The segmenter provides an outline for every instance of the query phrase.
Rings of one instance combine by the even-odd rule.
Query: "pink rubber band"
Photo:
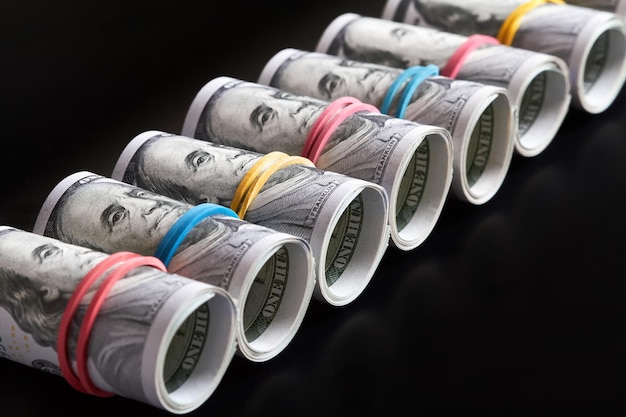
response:
[[[99,263],[86,274],[78,285],[70,298],[62,316],[57,341],[57,355],[62,374],[69,384],[77,390],[86,393],[80,380],[74,372],[70,364],[69,355],[67,348],[67,341],[69,334],[69,330],[72,319],[79,306],[80,302],[92,284],[104,273],[113,266],[123,261],[140,256],[138,254],[130,252],[118,252],[107,257]]]
[[[501,43],[495,38],[490,36],[478,34],[474,34],[469,36],[466,40],[451,56],[445,66],[441,71],[441,75],[451,78],[455,78],[469,54],[476,49],[485,44],[497,45]]]
[[[334,115],[344,107],[350,104],[361,102],[357,99],[349,96],[344,96],[335,100],[328,105],[314,123],[309,133],[301,154],[301,156],[306,157],[310,154],[315,141],[321,129],[323,128],[330,118],[334,117]]]
[[[351,97],[342,97],[329,105],[316,121],[307,139],[302,155],[310,160],[314,163],[316,163],[324,147],[337,127],[350,116],[361,111],[366,111],[379,113],[379,109],[370,104],[362,103],[358,99]]]
[[[101,397],[105,397],[114,395],[95,386],[90,377],[88,371],[88,355],[89,337],[94,323],[100,309],[107,296],[114,284],[132,270],[141,266],[150,266],[166,272],[167,268],[158,258],[151,256],[141,256],[128,259],[122,263],[104,279],[103,283],[99,287],[90,303],[83,319],[79,333],[76,356],[78,373],[79,378],[85,391],[90,394]]]

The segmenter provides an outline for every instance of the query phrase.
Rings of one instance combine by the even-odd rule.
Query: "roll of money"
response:
[[[450,132],[453,143],[453,166],[452,191],[460,200],[477,205],[485,204],[497,193],[508,171],[514,150],[514,140],[517,133],[517,120],[508,90],[502,87],[439,76],[432,76],[425,79],[409,98],[403,118],[419,123],[442,127]],[[348,59],[328,54],[288,48],[280,51],[268,60],[259,78],[259,83],[297,94],[332,100],[345,95],[353,96],[381,109],[395,81],[399,80],[405,71],[399,68]],[[393,115],[397,108],[392,106],[390,110]]]
[[[315,283],[314,264],[309,244],[304,239],[225,215],[216,215],[202,220],[185,235],[180,235],[182,239],[168,265],[168,271],[223,288],[231,295],[237,308],[237,354],[254,362],[266,361],[278,355],[293,338],[301,324],[312,297]],[[48,195],[38,214],[33,231],[65,242],[105,252],[129,251],[144,255],[154,255],[168,232],[184,214],[195,206],[122,182],[87,171],[80,171],[68,176],[58,183]]]
[[[365,288],[374,274],[388,245],[390,234],[388,223],[388,200],[386,192],[381,186],[341,174],[301,165],[290,165],[271,175],[252,202],[243,219],[285,233],[298,236],[308,241],[315,259],[317,285],[314,294],[317,299],[336,306],[343,306],[353,301]],[[262,157],[260,153],[160,131],[146,131],[133,138],[122,152],[113,170],[112,178],[195,205],[206,201],[230,207],[243,178]]]
[[[568,67],[564,60],[555,56],[499,44],[485,43],[467,52],[462,63],[453,62],[460,50],[474,40],[470,37],[381,18],[362,16],[355,13],[346,13],[337,17],[327,26],[317,44],[316,51],[355,60],[402,68],[418,65],[435,64],[442,70],[442,75],[507,88],[517,110],[519,123],[515,144],[516,152],[525,157],[537,156],[550,144],[562,124],[569,109],[571,99]],[[458,72],[454,77],[445,70],[458,66]]]
[[[401,250],[411,250],[423,243],[432,231],[440,215],[451,185],[452,173],[452,145],[449,132],[440,127],[419,124],[380,114],[375,108],[375,112],[360,112],[352,115],[333,131],[329,141],[323,147],[315,166],[321,169],[335,172],[382,186],[389,196],[389,223],[392,245]],[[209,81],[196,95],[187,113],[182,130],[183,135],[219,144],[266,154],[273,151],[281,151],[291,155],[301,155],[314,124],[329,107],[329,102],[321,99],[293,94],[265,85],[222,76]]]
[[[216,389],[233,357],[236,347],[236,318],[234,301],[224,289],[147,266],[138,266],[127,273],[109,289],[87,336],[89,342],[85,361],[91,383],[108,394],[126,397],[178,414],[190,412],[205,402]],[[90,305],[97,299],[103,280],[96,281],[76,304],[76,314],[67,321],[67,332],[61,333],[65,313],[79,284],[94,267],[108,258],[108,254],[8,226],[0,226],[0,356],[62,377],[62,361],[66,361],[75,371],[77,367],[77,352],[83,349],[79,342]],[[65,340],[60,339],[60,334],[66,334]],[[66,353],[59,358],[61,349]]]
[[[567,0],[566,2],[569,4],[582,7],[588,7],[594,9],[615,13],[624,20],[626,21],[626,1],[622,0]]]
[[[521,16],[516,11],[521,6],[527,4],[528,0],[503,0],[496,2],[488,0],[387,0],[382,15],[385,19],[434,28],[445,31],[465,35],[479,33],[496,37],[501,33],[510,40],[511,46],[557,56],[564,60],[570,69],[570,82],[573,105],[585,111],[595,114],[603,112],[614,102],[626,79],[626,32],[623,21],[614,13],[574,5],[545,3],[531,9]],[[519,25],[511,41],[511,32],[501,30],[509,17],[519,17]]]

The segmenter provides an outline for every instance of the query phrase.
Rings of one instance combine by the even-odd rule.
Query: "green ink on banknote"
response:
[[[585,92],[588,92],[595,84],[600,77],[605,68],[609,53],[610,39],[610,33],[605,31],[597,40],[592,47],[585,65],[583,79]]]
[[[424,140],[420,145],[410,161],[406,171],[402,178],[396,203],[396,222],[399,232],[408,225],[417,211],[423,197],[426,186],[428,175],[430,157],[428,140]]]
[[[210,311],[207,303],[203,303],[180,327],[177,331],[167,352],[165,362],[163,374],[166,388],[169,393],[173,392],[182,386],[193,372],[202,354],[207,338],[210,322]]]
[[[493,140],[494,124],[494,105],[490,104],[485,110],[481,116],[477,125],[473,131],[469,141],[466,163],[467,182],[470,187],[474,186],[478,181],[482,175],[488,163]]]
[[[247,341],[251,342],[255,340],[265,332],[275,318],[283,299],[287,283],[287,277],[289,269],[289,255],[284,245],[265,263],[261,270],[257,275],[246,299],[244,310],[243,323],[245,336]]]
[[[519,134],[522,135],[526,133],[536,120],[540,112],[544,102],[546,90],[547,78],[547,74],[544,71],[531,81],[523,97],[519,110]]]
[[[355,251],[358,240],[363,227],[363,220],[364,216],[363,207],[363,197],[359,194],[342,214],[332,234],[328,247],[325,266],[326,282],[329,286],[335,283],[341,276],[346,269]]]

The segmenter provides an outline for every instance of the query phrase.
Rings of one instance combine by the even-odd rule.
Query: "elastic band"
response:
[[[210,203],[202,203],[191,208],[182,215],[172,226],[168,231],[159,244],[155,252],[154,256],[159,259],[167,266],[171,260],[181,243],[187,235],[199,222],[208,217],[216,215],[224,215],[234,217],[238,217],[232,210],[224,206]]]
[[[115,283],[126,275],[132,270],[141,266],[148,266],[153,267],[163,272],[166,272],[166,266],[158,259],[151,256],[138,256],[125,260],[114,269],[104,280],[95,293],[88,307],[82,322],[79,333],[76,355],[78,375],[84,389],[88,393],[97,396],[104,397],[114,395],[95,386],[90,377],[88,371],[88,357],[89,337],[94,323],[100,309],[110,291]]]
[[[273,163],[281,159],[289,156],[288,154],[280,151],[273,151],[264,155],[258,159],[243,177],[235,191],[233,199],[230,206],[233,211],[238,211],[243,199],[244,199],[249,190],[254,184],[256,180],[256,172],[264,170]]]
[[[383,113],[388,114],[392,102],[397,92],[408,78],[408,83],[404,86],[402,95],[398,106],[397,106],[395,118],[403,118],[407,107],[410,100],[415,91],[424,80],[429,77],[439,75],[439,69],[437,65],[430,64],[425,66],[413,66],[408,68],[399,75],[394,81],[390,87],[386,95],[380,110]]]
[[[322,152],[324,147],[337,127],[350,116],[361,111],[367,111],[375,113],[380,113],[376,107],[370,104],[363,103],[359,100],[353,97],[346,96],[336,100],[329,104],[322,114],[317,119],[307,137],[301,156],[309,159],[316,164]]]
[[[80,302],[91,286],[100,276],[112,267],[124,261],[141,255],[131,252],[119,252],[110,255],[100,262],[85,275],[72,294],[62,316],[59,328],[57,343],[57,356],[62,375],[73,388],[86,394],[87,392],[79,378],[74,372],[70,364],[69,353],[67,349],[67,343],[71,321],[79,306]]]
[[[487,44],[494,45],[500,44],[500,42],[495,38],[491,36],[479,34],[471,34],[466,40],[451,56],[444,67],[441,71],[441,75],[451,78],[455,78],[470,53],[480,47]]]
[[[231,204],[231,209],[237,212],[238,216],[243,219],[251,203],[272,174],[285,167],[297,164],[311,167],[315,167],[314,163],[309,159],[299,156],[290,156],[279,152],[265,155],[258,160],[246,174],[240,183],[235,193],[235,198]]]
[[[537,7],[546,3],[565,4],[565,1],[561,0],[531,0],[522,4],[512,11],[503,23],[497,35],[497,39],[503,44],[508,46],[512,45],[513,40],[518,30],[522,19],[528,12]]]

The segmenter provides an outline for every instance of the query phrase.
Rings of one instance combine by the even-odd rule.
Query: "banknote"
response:
[[[556,56],[500,44],[485,44],[469,52],[454,77],[444,71],[455,65],[456,53],[471,41],[470,37],[421,26],[379,18],[364,16],[353,13],[345,13],[335,18],[327,27],[318,42],[316,51],[355,60],[402,68],[418,65],[436,64],[447,76],[506,88],[510,93],[512,101],[517,108],[519,125],[514,148],[522,156],[536,156],[551,143],[567,115],[571,99],[569,80],[569,69],[566,62]]]
[[[572,5],[591,8],[604,11],[615,13],[623,19],[626,19],[626,1],[622,0],[567,0],[566,2]]]
[[[409,100],[403,118],[414,122],[441,127],[449,131],[453,142],[453,167],[452,190],[460,200],[478,205],[486,203],[497,193],[508,171],[513,152],[518,123],[516,114],[507,89],[497,86],[440,76],[431,76],[422,81],[413,93],[407,96]],[[297,94],[333,100],[345,95],[353,96],[381,109],[390,89],[405,70],[395,67],[348,59],[324,53],[287,48],[280,51],[268,60],[259,78],[260,83]],[[396,99],[390,107],[389,114],[396,114],[398,103]]]
[[[303,238],[310,243],[316,266],[316,298],[336,306],[349,304],[363,291],[375,272],[389,242],[388,201],[386,191],[379,185],[334,172],[297,164],[283,168],[271,175],[246,212],[244,220]],[[133,138],[122,152],[113,170],[112,178],[164,195],[196,205],[205,201],[230,207],[239,186],[244,177],[262,157],[260,153],[160,131],[147,131]]]
[[[626,32],[624,21],[614,13],[568,4],[544,3],[530,10],[523,16],[511,42],[511,46],[557,56],[566,62],[570,70],[570,85],[573,105],[590,113],[601,113],[611,106],[626,80]],[[434,28],[448,32],[466,35],[478,33],[497,37],[504,22],[519,7],[528,0],[502,0],[495,2],[488,0],[387,0],[382,15],[385,19]]]
[[[233,297],[237,310],[237,354],[256,362],[266,361],[280,353],[294,336],[302,321],[311,299],[315,285],[314,264],[309,243],[304,239],[236,218],[220,214],[202,219],[185,235],[180,236],[181,241],[167,266],[170,272],[217,286],[226,290]],[[129,251],[145,255],[153,255],[168,232],[193,205],[88,171],[80,171],[68,176],[58,183],[48,195],[38,214],[33,231],[65,242],[105,252]]]
[[[90,380],[98,389],[142,402],[178,414],[191,411],[206,401],[220,382],[233,357],[236,347],[236,309],[233,300],[224,289],[147,266],[139,266],[132,269],[112,286],[98,312],[89,336],[89,345],[86,361]],[[8,226],[0,226],[0,356],[59,376],[65,376],[60,365],[60,343],[71,367],[76,368],[77,337],[81,331],[81,323],[102,281],[96,281],[79,303],[66,331],[60,332],[62,317],[78,285],[91,269],[108,258],[109,254]],[[60,334],[66,334],[65,340],[60,340]]]
[[[440,127],[420,124],[384,115],[375,108],[373,112],[358,112],[350,116],[333,131],[328,142],[324,145],[316,165],[320,169],[335,172],[383,186],[389,198],[389,224],[392,244],[401,250],[411,250],[422,244],[432,231],[440,215],[451,185],[452,173],[452,144],[449,132]],[[273,151],[281,151],[291,155],[298,155],[302,153],[312,128],[328,108],[329,102],[322,99],[294,94],[262,84],[222,76],[209,81],[197,94],[188,111],[182,130],[183,135],[219,144],[266,154]]]

